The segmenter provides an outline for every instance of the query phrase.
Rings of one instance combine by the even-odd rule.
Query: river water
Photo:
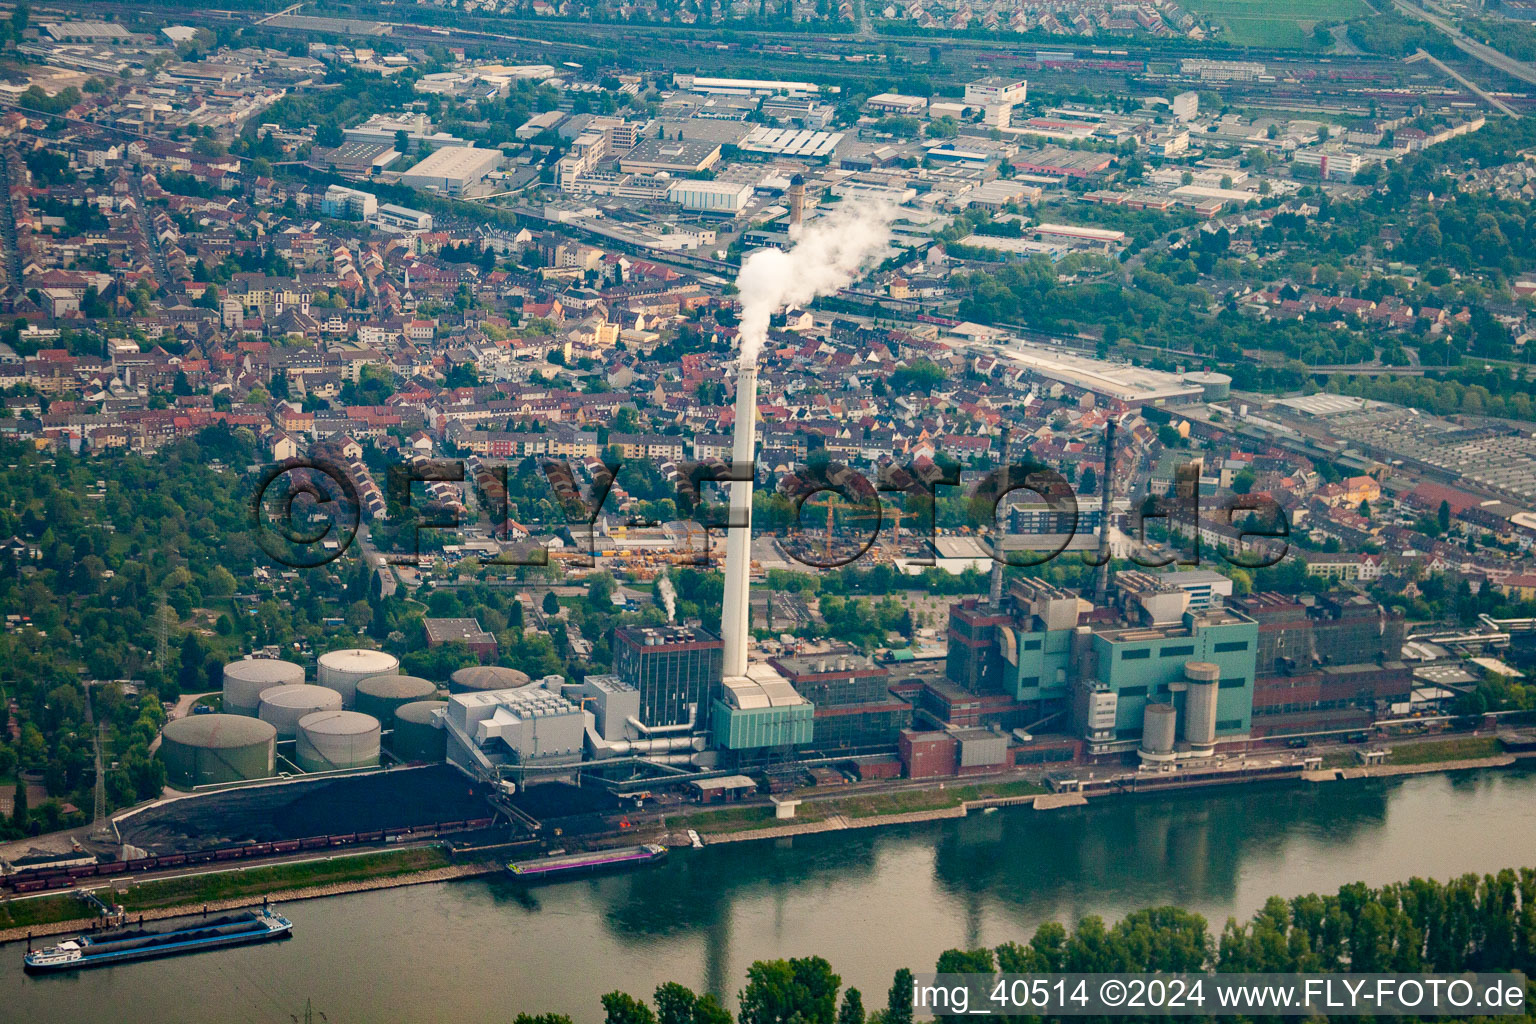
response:
[[[733,999],[753,959],[819,954],[878,1006],[896,966],[929,969],[944,948],[1025,940],[1040,922],[1099,914],[1110,920],[1138,907],[1172,902],[1205,915],[1215,933],[1230,915],[1248,916],[1269,896],[1331,890],[1356,879],[1376,884],[1417,875],[1439,877],[1536,863],[1536,769],[1321,784],[1278,784],[1101,800],[1088,807],[1042,812],[1022,808],[948,821],[677,851],[660,867],[524,890],[500,879],[475,879],[287,904],[296,934],[280,943],[38,978],[22,975],[20,945],[0,948],[0,1023],[211,1024],[302,1021],[307,999],[321,1024],[508,1022],[519,1010],[568,1012],[580,1024],[600,1021],[599,995],[615,988],[646,996],[660,980],[674,980]]]

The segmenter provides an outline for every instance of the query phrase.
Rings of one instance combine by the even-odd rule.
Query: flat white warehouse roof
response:
[[[448,147],[436,151],[403,173],[402,177],[461,179],[480,177],[497,166],[502,157],[499,150],[468,147]]]

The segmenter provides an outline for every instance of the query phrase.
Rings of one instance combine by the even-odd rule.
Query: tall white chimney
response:
[[[730,515],[727,533],[726,563],[721,626],[723,643],[722,675],[727,678],[744,676],[747,670],[749,594],[751,549],[751,518],[754,480],[750,478],[730,483]],[[743,359],[738,368],[732,460],[737,467],[751,468],[755,455],[755,437],[757,374],[756,364]]]

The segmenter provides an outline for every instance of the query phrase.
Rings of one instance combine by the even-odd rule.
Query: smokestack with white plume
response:
[[[757,359],[766,340],[772,314],[786,306],[803,305],[820,296],[832,294],[854,282],[874,264],[888,245],[894,209],[887,204],[843,203],[798,232],[795,245],[787,251],[771,248],[761,250],[744,259],[737,281],[742,309],[732,460],[737,466],[750,466],[754,458],[755,439]],[[723,674],[726,678],[746,675],[747,655],[752,489],[750,478],[730,484],[731,527],[727,538],[726,575],[722,612]]]
[[[794,246],[788,252],[775,248],[760,249],[744,260],[736,282],[742,304],[740,362],[755,363],[766,338],[771,314],[787,306],[806,304],[817,297],[832,294],[856,281],[884,251],[889,242],[893,209],[885,203],[841,203],[799,232]]]
[[[658,577],[657,588],[666,612],[668,623],[674,623],[676,616],[676,593],[669,576],[663,574]]]

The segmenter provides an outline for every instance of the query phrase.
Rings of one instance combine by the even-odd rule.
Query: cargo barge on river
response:
[[[30,972],[64,971],[265,941],[285,937],[291,933],[292,923],[268,904],[259,909],[202,919],[192,924],[183,923],[163,929],[137,927],[77,936],[50,947],[28,951],[24,958],[25,969]]]
[[[559,880],[576,875],[628,869],[661,861],[668,855],[666,848],[655,844],[557,855],[508,863],[507,870],[512,876],[523,881]]]

